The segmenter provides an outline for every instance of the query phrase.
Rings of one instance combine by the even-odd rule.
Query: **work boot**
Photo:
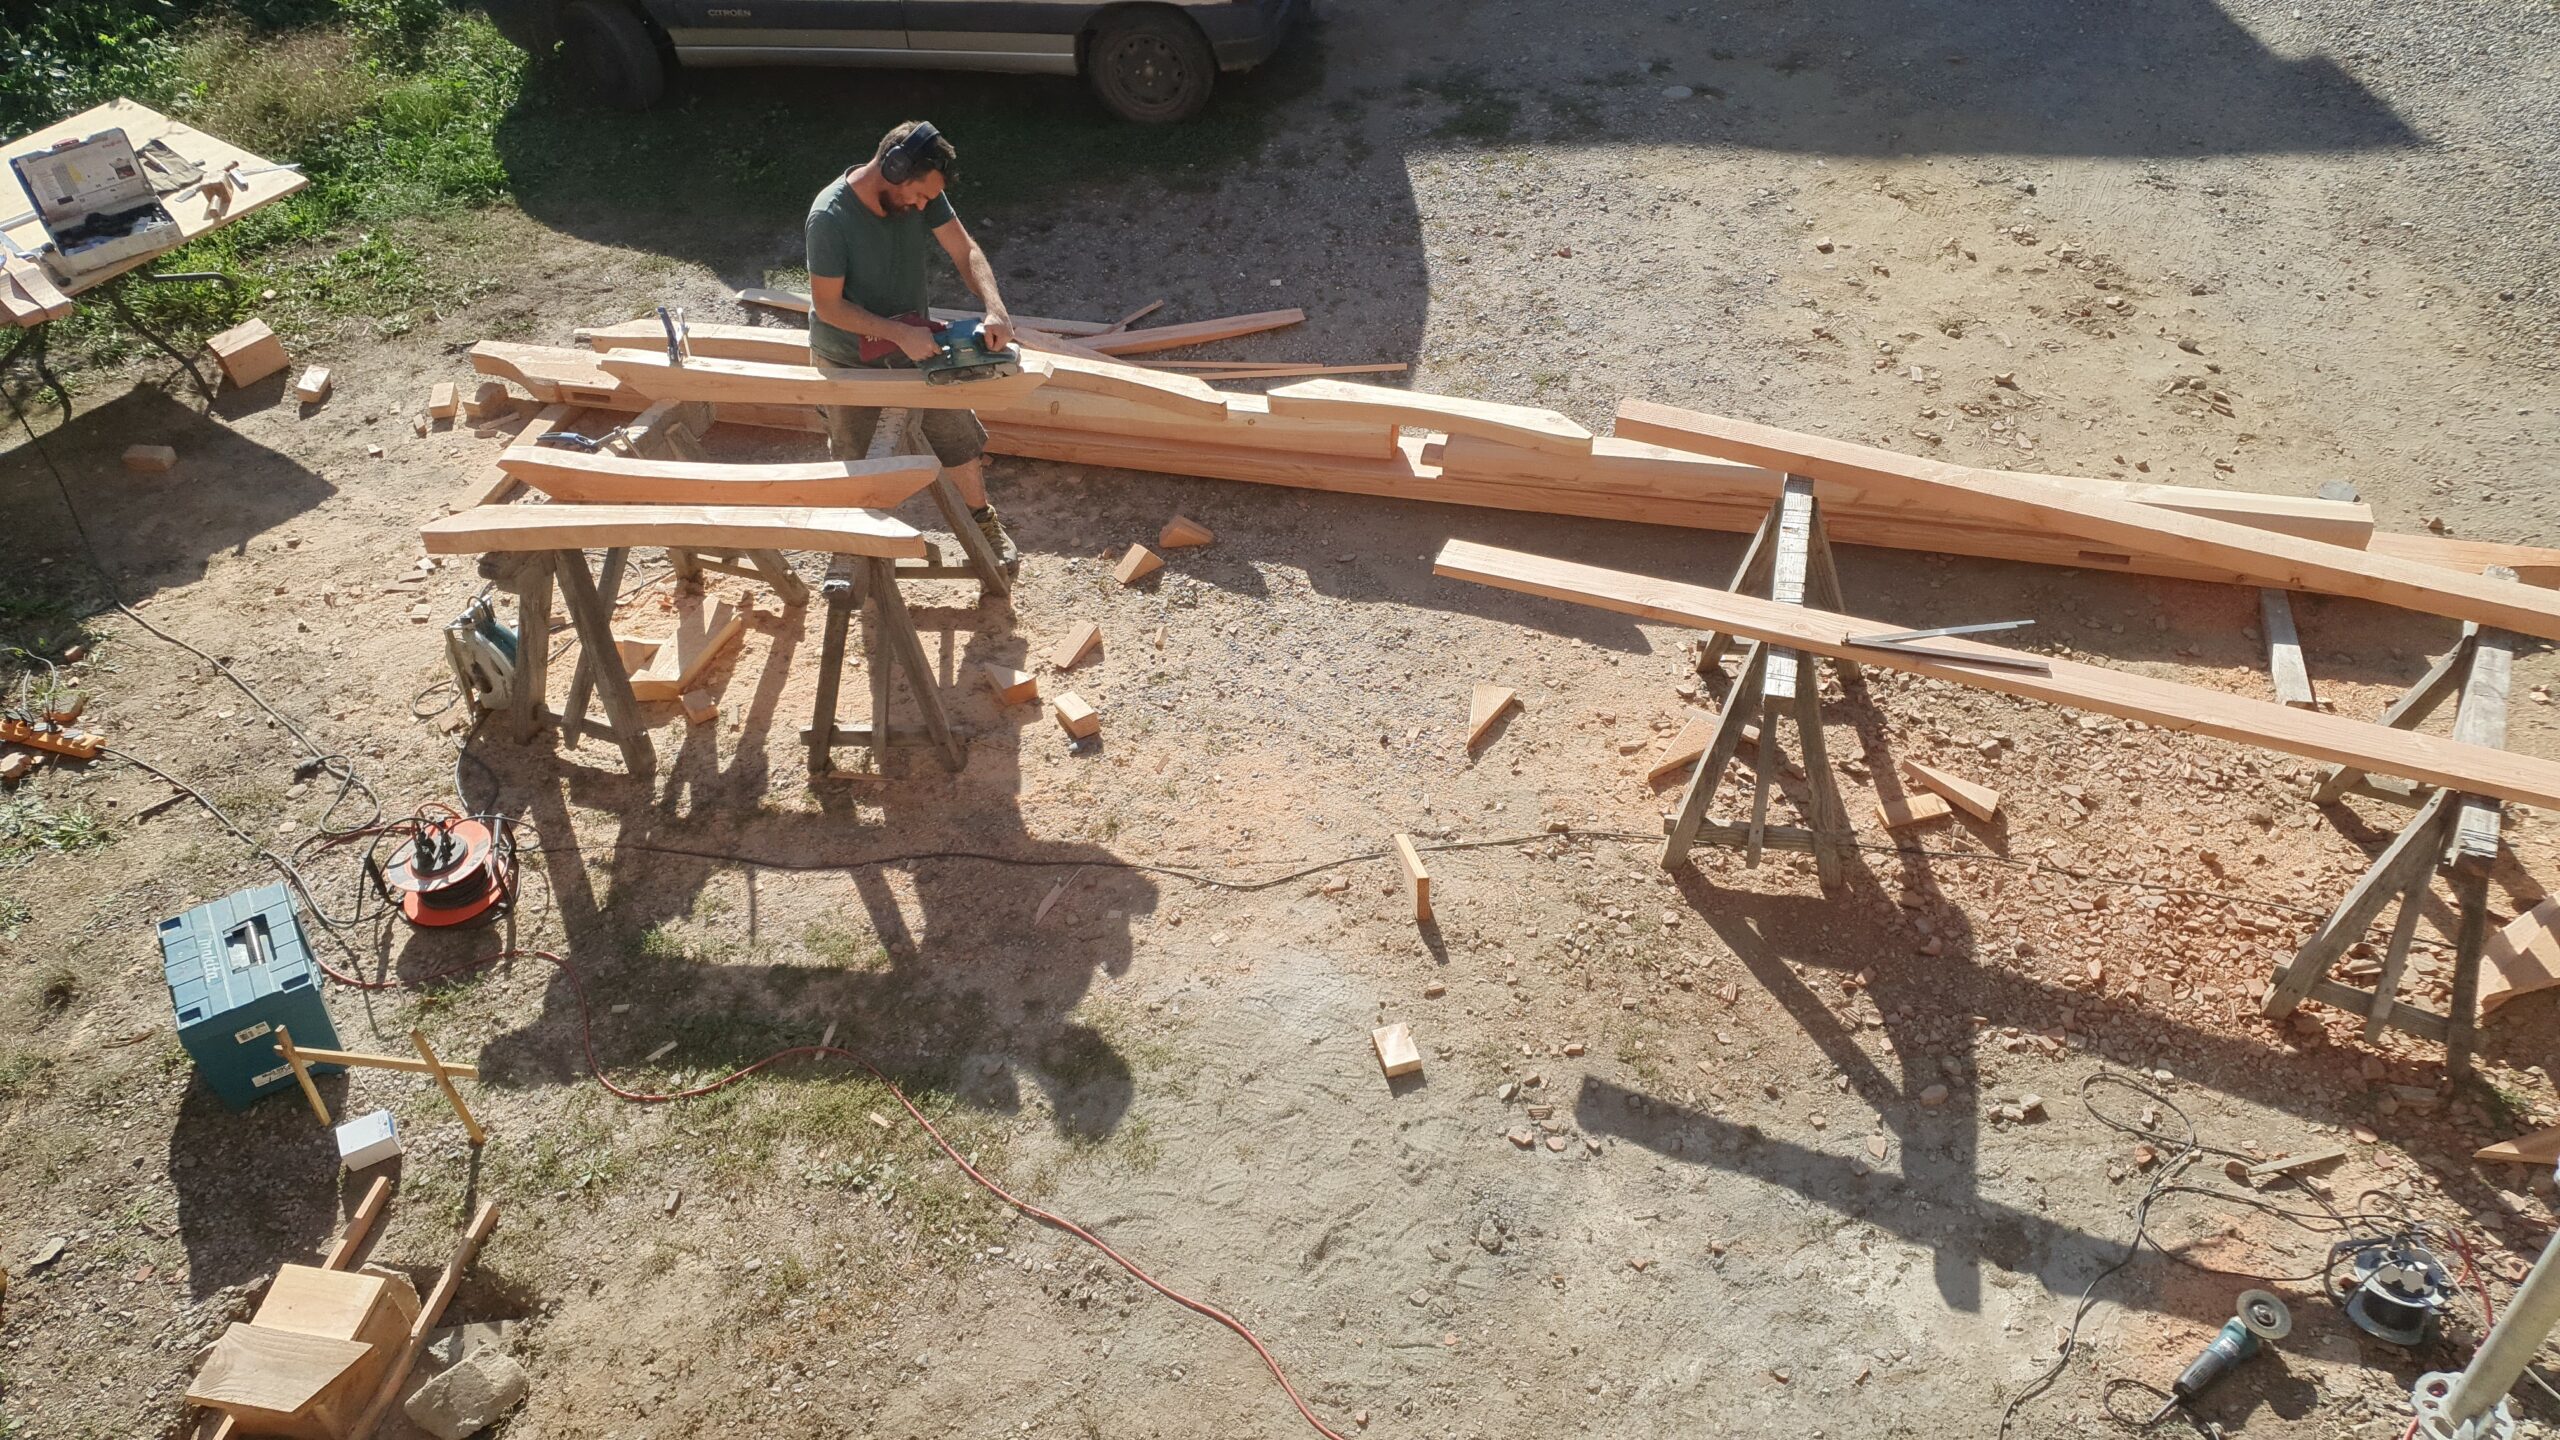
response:
[[[1001,568],[1009,574],[1017,573],[1020,563],[1019,552],[995,508],[990,504],[973,509],[971,514],[986,541],[994,553]]]

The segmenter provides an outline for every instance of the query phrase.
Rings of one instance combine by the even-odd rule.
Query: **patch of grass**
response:
[[[19,929],[33,918],[33,909],[25,902],[14,898],[0,897],[0,939],[14,938]]]
[[[890,958],[886,949],[868,932],[834,922],[813,922],[802,934],[802,945],[812,954],[843,969],[884,970],[890,967]]]
[[[0,805],[0,869],[27,864],[40,854],[70,854],[111,844],[115,836],[102,818],[82,804],[67,811],[55,811],[36,796],[23,796]]]
[[[34,1098],[50,1092],[54,1062],[51,1057],[25,1052],[15,1052],[0,1056],[0,1102],[7,1102],[22,1098]]]
[[[1451,107],[1451,111],[1430,133],[1436,138],[1479,144],[1494,144],[1510,139],[1518,121],[1519,105],[1509,92],[1488,82],[1479,67],[1461,66],[1428,75],[1408,77],[1407,89],[1431,96]]]

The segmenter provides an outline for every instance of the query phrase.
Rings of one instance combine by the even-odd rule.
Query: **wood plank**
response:
[[[1394,848],[1407,880],[1418,923],[1432,922],[1431,878],[1410,835],[1398,832],[1394,837]]]
[[[2377,531],[2366,547],[2372,552],[2477,574],[2498,565],[2512,570],[2523,583],[2546,588],[2560,586],[2560,549],[2423,534]]]
[[[620,546],[669,546],[721,550],[781,548],[893,558],[922,558],[928,549],[921,534],[903,522],[869,510],[804,507],[610,505],[547,505],[539,506],[483,506],[430,521],[421,529],[425,548],[432,555],[609,548]]]
[[[1272,414],[1321,419],[1363,419],[1482,437],[1527,448],[1568,455],[1588,455],[1593,447],[1593,433],[1563,415],[1540,408],[1480,401],[1318,378],[1277,388],[1268,393]]]
[[[460,1285],[462,1278],[496,1224],[497,1209],[495,1201],[483,1201],[461,1238],[455,1252],[420,1307],[401,1352],[393,1358],[380,1389],[347,1433],[349,1440],[370,1440],[399,1394],[406,1379]]]
[[[2092,495],[2044,479],[1946,464],[1865,446],[1631,400],[1619,408],[1619,433],[1816,476],[1861,483],[1914,502],[1934,501],[1954,513],[2015,525],[2045,525],[2082,540],[2135,553],[2202,560],[2249,575],[2260,585],[2337,594],[2506,628],[2545,638],[2560,638],[2560,596],[2400,559]]]
[[[1383,1075],[1389,1080],[1420,1072],[1424,1066],[1408,1023],[1399,1022],[1373,1029],[1373,1046]]]
[[[233,1322],[223,1333],[183,1397],[190,1403],[228,1412],[251,1411],[291,1416],[305,1410],[346,1373],[363,1365],[376,1346],[362,1341]]]
[[[432,1073],[424,1061],[412,1056],[356,1052],[334,1049],[320,1049],[295,1044],[294,1051],[307,1065],[330,1064],[422,1074]],[[463,1078],[478,1079],[477,1065],[448,1062],[444,1067],[447,1073]]]
[[[2560,984],[2560,900],[2545,898],[2493,934],[2484,945],[2479,1004],[2483,1017],[2511,999]]]
[[[676,367],[661,353],[616,350],[594,358],[603,372],[645,398],[793,405],[836,405],[944,409],[999,408],[1019,401],[1046,383],[1053,357],[1024,355],[1017,375],[934,385],[911,370],[856,371],[702,358]]]
[[[352,1268],[365,1246],[365,1242],[387,1205],[392,1185],[387,1176],[378,1176],[372,1181],[354,1213],[349,1218],[344,1232],[324,1260],[322,1269],[343,1270]]]
[[[1670,779],[1687,776],[1710,746],[1721,722],[1721,711],[1717,715],[1693,717],[1682,727],[1660,759],[1647,771],[1646,782],[1657,786]],[[1740,744],[1756,747],[1759,735],[1757,726],[1745,724],[1740,732]]]
[[[1892,798],[1877,797],[1876,806],[1879,819],[1888,830],[1901,828],[1947,818],[1953,814],[1953,807],[1943,798],[1934,794],[1923,793]]]
[[[990,427],[1031,426],[1074,432],[1096,432],[1099,438],[1173,441],[1191,445],[1278,450],[1298,455],[1338,455],[1381,460],[1396,453],[1395,427],[1377,422],[1316,421],[1272,416],[1267,397],[1242,393],[1226,395],[1220,413],[1213,417],[1179,412],[1148,400],[1050,386],[1018,404],[980,409],[980,419]]]
[[[1976,782],[1970,781],[1912,759],[1903,758],[1898,765],[1905,775],[1979,821],[1987,823],[1995,818],[2001,799],[1999,792]]]
[[[1517,702],[1516,692],[1508,687],[1479,683],[1472,688],[1465,746],[1471,750],[1481,743],[1498,719]]]
[[[2560,1162],[2560,1127],[2554,1127],[2508,1141],[2499,1142],[2475,1151],[2473,1159],[2490,1162],[2531,1164],[2548,1169]]]
[[[1186,347],[1284,328],[1304,322],[1304,310],[1292,308],[1274,311],[1258,312],[1189,323],[1091,335],[1087,342],[1104,353],[1122,356]],[[1071,336],[1078,332],[1043,323],[1040,327]]]
[[[1149,370],[1143,367],[1055,354],[1042,360],[1049,370],[1049,384],[1060,389],[1111,396],[1198,419],[1223,422],[1228,414],[1227,397],[1205,382],[1192,377]]]
[[[2262,619],[2262,637],[2266,649],[2271,682],[2280,703],[2301,708],[2317,708],[2317,699],[2308,674],[2289,600],[2285,591],[2264,587],[2259,591]]]
[[[9,143],[9,155],[31,155],[65,140],[84,138],[108,129],[121,129],[138,152],[158,140],[184,159],[200,165],[208,177],[218,177],[235,164],[242,174],[219,211],[198,200],[199,190],[180,190],[163,200],[177,227],[176,247],[301,190],[310,182],[298,169],[277,169],[270,161],[129,99],[117,99],[68,117]],[[4,228],[21,251],[36,252],[47,240],[42,224],[13,167],[0,166],[0,216],[15,217]],[[65,293],[77,296],[157,260],[168,251],[148,251],[58,282]]]
[[[576,503],[795,506],[890,509],[916,495],[940,473],[939,463],[927,455],[877,461],[734,464],[617,456],[547,447],[521,446],[508,449],[497,460],[498,469],[561,501]]]
[[[2530,804],[2560,807],[2560,763],[2383,727],[2059,658],[2033,657],[2050,667],[2041,672],[1846,644],[1848,636],[1895,630],[1895,625],[1498,549],[1464,540],[1446,543],[1434,567],[1439,574],[1703,630],[1719,629],[1778,644],[2152,724]],[[1930,642],[1933,648],[2008,657],[2018,653],[1954,638]]]
[[[629,678],[633,698],[644,703],[672,701],[699,685],[706,671],[741,634],[745,618],[735,605],[725,600],[716,601],[697,593],[678,598],[673,633],[660,645],[649,665]]]

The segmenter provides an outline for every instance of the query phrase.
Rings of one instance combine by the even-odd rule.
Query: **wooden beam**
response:
[[[1526,448],[1568,455],[1588,455],[1593,447],[1593,433],[1563,415],[1540,408],[1478,401],[1330,379],[1315,379],[1270,390],[1271,413],[1318,419],[1362,419],[1478,436]]]
[[[344,1232],[325,1258],[321,1268],[336,1271],[350,1270],[362,1252],[367,1238],[386,1206],[391,1192],[391,1184],[388,1176],[377,1176],[371,1183],[355,1212],[350,1216]]]
[[[470,1143],[476,1147],[486,1143],[486,1132],[466,1105],[452,1079],[452,1073],[440,1060],[423,1031],[413,1028],[410,1033],[412,1044],[427,1067],[429,1073],[463,1124]]]
[[[2278,702],[2300,708],[2317,708],[2317,699],[2307,671],[2288,596],[2282,589],[2260,588],[2259,597],[2261,605],[2263,641],[2267,652],[2270,677]]]
[[[2560,638],[2560,597],[2418,563],[2085,493],[2038,477],[1975,469],[1640,401],[1620,405],[1618,433],[1871,488],[1877,494],[1914,504],[1935,503],[1953,513],[2017,526],[2046,526],[2091,544],[2117,547],[2130,553],[2211,562],[2277,588],[2315,590],[2498,626],[2546,638]]]
[[[296,1046],[295,1053],[307,1064],[332,1064],[420,1074],[432,1073],[424,1061],[410,1056],[367,1053]],[[444,1066],[446,1073],[468,1079],[478,1079],[476,1065],[449,1062]]]
[[[662,352],[612,351],[595,358],[598,367],[617,382],[646,398],[777,405],[832,405],[952,409],[995,408],[1018,402],[1045,383],[1053,357],[1024,355],[1017,375],[945,384],[930,383],[913,370],[822,370],[814,366],[703,358],[674,366]]]
[[[1244,393],[1226,394],[1217,416],[1179,412],[1157,402],[1162,395],[1132,397],[1061,387],[1053,382],[1018,404],[978,410],[981,420],[990,427],[1030,427],[1089,435],[1101,444],[1172,440],[1182,447],[1165,452],[1169,464],[1191,447],[1238,447],[1308,456],[1334,455],[1382,460],[1396,453],[1396,427],[1373,421],[1348,422],[1307,420],[1272,416],[1267,397]]]
[[[2560,1162],[2560,1127],[2554,1127],[2508,1141],[2499,1142],[2475,1151],[2474,1158],[2481,1161],[2528,1164],[2548,1169]]]
[[[278,1024],[274,1032],[276,1049],[287,1063],[309,1105],[322,1126],[327,1127],[333,1124],[331,1112],[317,1089],[308,1067],[311,1061],[293,1045],[286,1025]]]
[[[542,404],[562,404],[637,411],[647,403],[606,370],[594,353],[573,349],[484,340],[470,348],[469,357],[476,373],[512,382],[524,389]]]
[[[1202,380],[1109,361],[1054,354],[1043,359],[1050,372],[1049,385],[1062,389],[1104,395],[1151,406],[1196,419],[1223,422],[1228,414],[1227,397]]]
[[[2497,565],[2513,570],[2521,582],[2543,588],[2560,587],[2560,549],[2423,534],[2377,531],[2366,548],[2375,554],[2393,556],[2477,574]]]
[[[523,489],[523,483],[493,462],[476,470],[461,492],[448,505],[452,510],[467,510],[480,506],[504,503]],[[575,411],[569,406],[551,405],[541,410],[521,427],[512,443],[513,447],[531,447],[539,437],[570,428]]]
[[[878,461],[733,464],[622,457],[545,447],[513,446],[499,457],[498,468],[558,500],[575,503],[798,506],[892,509],[918,493],[940,473],[939,463],[929,456],[910,456]]]
[[[1441,550],[1434,573],[1702,630],[1722,630],[1777,644],[2265,748],[2536,805],[2560,806],[2560,763],[2469,745],[2057,658],[2035,657],[2049,668],[2039,671],[1914,654],[1885,647],[1851,647],[1848,637],[1896,629],[1889,623],[1790,606],[1716,590],[1512,552],[1467,541],[1450,541]],[[1953,638],[1931,642],[1932,648],[2014,658],[2016,652]]]
[[[674,546],[719,550],[782,548],[894,558],[922,558],[928,550],[921,534],[903,522],[869,510],[799,507],[612,505],[549,505],[541,506],[486,506],[439,518],[421,528],[425,549],[433,555],[609,548],[621,546]]]
[[[1300,309],[1293,308],[1275,311],[1259,312],[1190,323],[1091,335],[1086,343],[1107,354],[1124,356],[1203,344],[1292,326],[1303,322],[1306,314]],[[1078,333],[1044,322],[1037,327],[1071,335]]]

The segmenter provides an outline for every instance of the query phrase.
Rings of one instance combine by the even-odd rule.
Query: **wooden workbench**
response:
[[[4,153],[11,157],[35,153],[65,139],[81,138],[112,128],[122,128],[138,153],[153,140],[161,141],[180,156],[203,167],[208,180],[235,162],[244,171],[262,169],[274,163],[130,100],[118,99],[9,142]],[[193,187],[159,197],[178,225],[181,245],[301,190],[309,181],[299,172],[274,170],[251,176],[220,212],[214,214]],[[0,219],[24,214],[27,218],[6,228],[8,240],[32,255],[48,243],[42,223],[32,213],[35,204],[10,168],[0,165]],[[62,293],[76,297],[169,252],[159,251],[134,257],[72,278],[45,269]]]

